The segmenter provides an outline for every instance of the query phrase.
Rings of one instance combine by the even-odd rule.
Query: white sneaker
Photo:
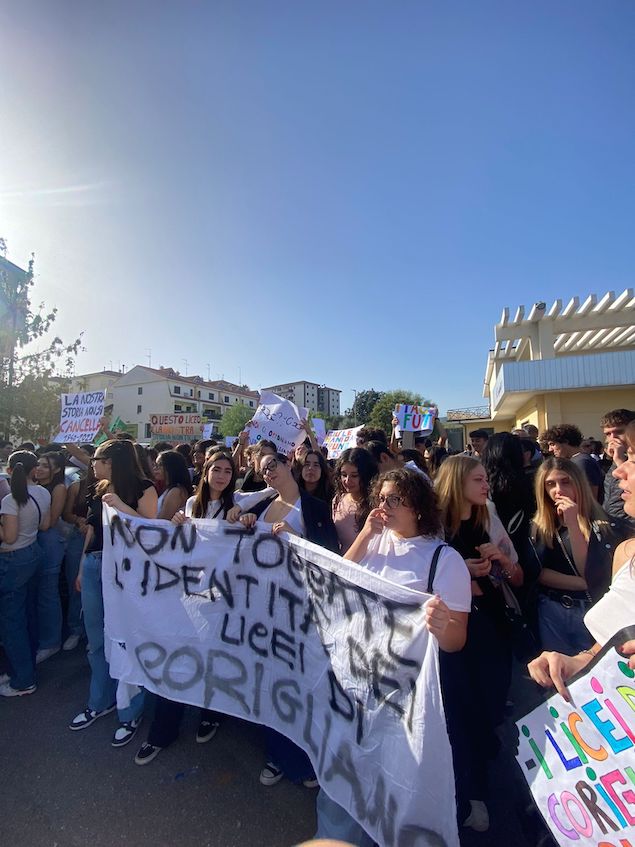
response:
[[[56,647],[42,649],[37,651],[35,660],[36,664],[38,664],[46,660],[60,651],[60,647],[58,646]]]
[[[471,810],[470,814],[463,823],[463,826],[471,828],[477,832],[486,832],[489,828],[489,815],[487,807],[483,801],[475,800],[470,800]]]
[[[5,697],[16,697],[33,694],[37,690],[35,684],[32,685],[24,689],[16,689],[11,686],[9,682],[0,685],[0,696]]]
[[[80,636],[76,634],[71,634],[65,641],[62,647],[62,651],[71,651],[75,649],[78,645],[80,640]]]

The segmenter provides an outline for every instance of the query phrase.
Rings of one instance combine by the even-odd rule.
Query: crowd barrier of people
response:
[[[439,644],[441,688],[454,765],[458,824],[482,832],[489,828],[488,769],[498,751],[514,661],[529,662],[529,674],[540,686],[554,686],[566,697],[566,684],[620,628],[635,623],[635,412],[617,408],[600,421],[606,443],[584,437],[574,424],[555,426],[540,435],[535,427],[494,434],[474,429],[467,451],[457,454],[423,436],[415,438],[415,449],[403,449],[393,433],[365,426],[358,432],[357,445],[330,462],[307,422],[305,442],[285,456],[267,439],[250,446],[248,429],[242,432],[231,449],[209,438],[191,445],[162,442],[147,449],[125,433],[110,434],[99,445],[1,445],[7,473],[0,477],[0,637],[10,672],[0,682],[0,696],[17,697],[37,692],[36,667],[61,650],[72,651],[85,641],[91,675],[86,699],[68,725],[77,733],[117,709],[118,722],[111,744],[120,748],[134,740],[149,703],[144,690],[112,679],[104,648],[104,609],[101,584],[103,503],[129,515],[183,524],[193,519],[219,519],[251,527],[259,520],[274,533],[296,534],[396,583],[435,595],[426,605],[426,626]],[[307,754],[277,732],[263,728],[264,761],[259,782],[271,787],[285,777],[310,789],[319,785]],[[185,705],[156,696],[148,733],[133,760],[145,766],[177,740]],[[318,837],[371,846],[368,834],[321,790],[317,797]],[[196,741],[208,743],[222,726],[221,714],[201,708]],[[635,641],[623,647],[635,668]]]

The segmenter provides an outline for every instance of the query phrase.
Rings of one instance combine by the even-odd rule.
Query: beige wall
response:
[[[600,426],[600,420],[605,413],[613,409],[620,408],[635,409],[635,388],[626,388],[622,389],[604,389],[589,391],[569,392],[560,394],[560,409],[561,415],[559,420],[549,420],[548,427],[560,423],[572,423],[579,427],[585,437],[596,437],[602,441],[602,432]]]

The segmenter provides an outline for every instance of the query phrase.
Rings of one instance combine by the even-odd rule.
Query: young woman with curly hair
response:
[[[470,599],[470,577],[461,556],[442,541],[442,529],[435,491],[421,474],[408,469],[386,471],[375,479],[371,493],[371,509],[361,530],[343,558],[355,562],[389,580],[423,592],[427,591],[433,559],[439,547],[437,567],[431,583],[435,596],[426,603],[426,626],[437,641],[441,651],[460,651],[465,642]],[[370,847],[374,842],[344,809],[320,791],[317,800],[318,831],[315,838],[338,839],[363,847]]]
[[[359,447],[345,450],[337,461],[335,472],[335,495],[333,501],[332,513],[342,554],[346,552],[356,538],[370,511],[370,490],[371,482],[378,472],[377,464],[368,451],[363,448]]]

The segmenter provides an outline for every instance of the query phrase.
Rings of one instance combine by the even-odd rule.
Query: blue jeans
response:
[[[68,595],[67,624],[69,635],[76,635],[81,636],[83,632],[83,626],[81,618],[81,594],[75,589],[75,583],[78,573],[84,544],[85,536],[75,527],[66,541],[66,553],[64,563],[65,575],[68,587]]]
[[[61,644],[62,624],[62,609],[59,588],[59,578],[65,551],[65,540],[57,527],[52,527],[48,530],[38,532],[38,541],[43,553],[38,571],[37,607],[38,613],[38,649],[59,648]]]
[[[373,847],[375,842],[344,808],[335,803],[321,788],[316,799],[317,829],[314,839],[332,839],[342,841],[360,847]]]
[[[38,568],[42,553],[36,542],[27,547],[9,552],[0,552],[0,637],[10,664],[10,685],[16,689],[26,689],[35,683],[34,645],[35,637],[35,612],[34,607]]]
[[[104,612],[101,571],[102,563],[102,552],[86,553],[83,565],[81,585],[81,594],[84,623],[88,640],[88,659],[91,671],[88,706],[92,710],[101,711],[113,705],[116,701],[117,681],[111,678],[104,650]],[[144,692],[140,691],[131,701],[129,706],[118,711],[120,722],[126,722],[139,718],[143,711],[144,699]]]
[[[576,654],[592,646],[593,639],[584,624],[583,619],[587,610],[581,603],[577,602],[570,608],[563,607],[561,603],[540,593],[538,600],[538,618],[539,632],[543,650],[559,652],[568,655]]]

